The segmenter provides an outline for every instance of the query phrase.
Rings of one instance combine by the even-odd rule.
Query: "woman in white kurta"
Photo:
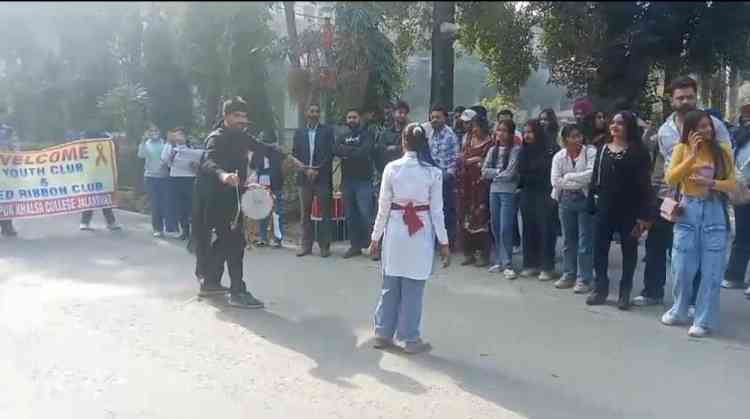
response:
[[[423,352],[430,348],[429,344],[422,341],[419,330],[425,281],[430,277],[433,268],[436,236],[439,243],[444,267],[449,264],[449,251],[447,234],[444,221],[442,191],[442,172],[429,161],[429,151],[424,129],[417,124],[410,124],[404,131],[401,144],[405,152],[403,157],[388,164],[384,170],[379,198],[379,207],[372,235],[371,252],[377,253],[380,239],[383,238],[382,261],[383,287],[375,315],[376,348],[385,348],[393,345],[394,336],[405,343],[404,350],[409,353]]]

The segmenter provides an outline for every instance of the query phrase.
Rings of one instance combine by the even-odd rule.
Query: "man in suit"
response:
[[[333,129],[320,123],[320,106],[314,103],[309,105],[306,113],[307,121],[306,127],[299,128],[295,133],[292,153],[298,169],[297,179],[301,208],[302,241],[297,256],[302,257],[312,253],[313,241],[313,226],[310,218],[312,209],[313,196],[317,196],[320,204],[321,218],[318,234],[318,242],[321,257],[330,257],[332,194],[332,168],[334,135]]]

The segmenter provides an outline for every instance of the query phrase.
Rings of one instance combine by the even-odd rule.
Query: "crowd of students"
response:
[[[663,304],[669,262],[673,280],[674,305],[661,317],[665,325],[692,323],[688,333],[699,338],[716,329],[720,288],[744,288],[746,267],[750,258],[750,204],[734,207],[736,231],[733,245],[729,245],[731,227],[727,194],[738,187],[734,171],[749,172],[750,105],[742,107],[738,125],[731,128],[712,112],[697,110],[697,84],[689,77],[676,78],[670,86],[674,111],[658,129],[625,108],[609,115],[595,109],[588,99],[577,100],[574,109],[576,121],[561,128],[553,110],[546,109],[517,129],[511,111],[498,112],[492,128],[485,107],[455,108],[451,127],[448,111],[438,105],[431,110],[430,121],[422,124],[429,152],[423,157],[442,172],[444,218],[450,247],[464,251],[463,265],[485,267],[509,280],[524,277],[553,282],[555,287],[587,295],[586,305],[605,304],[610,292],[609,253],[612,242],[618,243],[623,258],[617,303],[618,309]],[[401,101],[395,106],[390,124],[372,134],[362,126],[358,110],[349,110],[347,117],[348,132],[338,138],[313,137],[321,129],[317,104],[308,108],[308,126],[299,129],[295,138],[295,157],[310,159],[310,165],[338,157],[342,160],[342,183],[346,205],[351,245],[344,258],[362,254],[371,214],[368,198],[386,164],[401,156],[396,140],[407,123],[409,106]],[[647,233],[643,291],[632,299],[640,239]],[[513,264],[513,252],[520,223],[523,265]],[[556,244],[562,236],[562,266],[556,270]],[[312,243],[309,239],[303,242],[298,256],[311,254]],[[322,155],[304,155],[314,141]],[[324,206],[328,198],[328,182],[320,195]],[[329,256],[328,241],[321,244],[322,256]],[[334,143],[328,152],[325,141]],[[671,201],[677,209],[666,209]]]

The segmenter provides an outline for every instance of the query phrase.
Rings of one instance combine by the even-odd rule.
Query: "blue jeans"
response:
[[[375,332],[378,337],[393,339],[394,333],[399,340],[407,342],[416,342],[420,337],[420,329],[425,281],[406,278],[383,275],[383,284],[379,301],[374,315]]]
[[[516,201],[514,193],[496,192],[491,192],[490,197],[491,225],[493,236],[495,240],[495,263],[507,269],[512,267],[513,235],[513,229],[514,219],[516,212]]]
[[[345,208],[345,213],[350,241],[352,249],[362,249],[368,247],[369,243],[369,230],[372,222],[373,202],[373,189],[372,182],[368,180],[345,179],[342,185],[342,189]]]
[[[148,195],[151,207],[152,219],[152,227],[154,232],[164,232],[166,220],[167,218],[169,201],[168,200],[168,178],[145,177],[144,180]],[[177,231],[176,229],[167,231],[171,232]]]
[[[178,223],[184,235],[189,235],[192,210],[192,202],[195,177],[170,177],[168,180],[168,204],[166,220],[166,227],[167,231],[173,232],[177,231]]]
[[[283,229],[284,225],[283,221],[284,207],[283,191],[274,192],[274,206],[273,213],[278,215],[279,223],[278,228],[282,235],[282,237],[274,238],[280,241],[283,239]],[[272,220],[273,214],[265,219],[264,219],[259,222],[260,236],[260,240],[267,242],[268,240],[268,234],[269,224],[273,225]]]
[[[672,269],[674,305],[669,311],[670,315],[678,319],[686,319],[692,291],[693,280],[699,268],[701,273],[701,281],[697,297],[695,309],[694,325],[706,328],[714,328],[717,324],[720,284],[725,271],[729,232],[726,219],[725,204],[718,198],[707,199],[685,196],[682,203],[683,213],[674,227],[674,240],[672,252]]]
[[[562,226],[564,242],[563,253],[564,276],[573,279],[579,277],[587,284],[592,284],[593,280],[593,218],[587,208],[585,196],[563,192],[560,198],[559,211],[560,221]]]
[[[726,276],[727,280],[744,283],[748,264],[750,260],[750,205],[734,206],[735,222],[735,236]]]

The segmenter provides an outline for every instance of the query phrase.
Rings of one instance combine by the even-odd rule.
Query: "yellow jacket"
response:
[[[689,145],[681,143],[674,147],[672,158],[668,169],[665,176],[665,181],[671,186],[680,186],[681,193],[687,195],[701,197],[706,195],[709,191],[708,187],[699,185],[688,178],[694,174],[703,166],[713,166],[713,163],[710,152],[706,146],[701,146],[696,154],[692,154]],[[722,143],[721,148],[725,156],[725,163],[728,173],[727,179],[716,179],[716,181],[714,189],[723,192],[728,192],[736,186],[736,181],[732,151],[729,144]]]

